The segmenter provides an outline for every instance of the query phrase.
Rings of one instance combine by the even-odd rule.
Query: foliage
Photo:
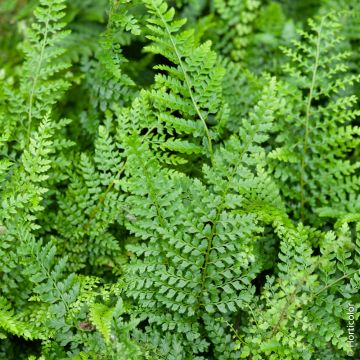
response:
[[[0,5],[0,220],[0,359],[175,359],[343,359],[359,357],[359,341],[349,342],[349,305],[354,305],[355,339],[359,337],[360,238],[359,115],[359,10],[358,1],[182,0],[40,0],[36,1],[4,0]]]

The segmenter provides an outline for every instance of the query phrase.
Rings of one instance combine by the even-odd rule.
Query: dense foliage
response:
[[[360,110],[358,101],[360,73],[360,4],[358,0],[173,0],[1,0],[0,7],[0,359],[117,359],[255,359],[337,359],[360,358],[360,326],[355,323],[355,342],[349,341],[349,306],[360,307]]]

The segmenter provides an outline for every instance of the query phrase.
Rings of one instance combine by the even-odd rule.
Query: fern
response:
[[[155,116],[160,120],[161,125],[156,127],[161,136],[165,127],[167,133],[172,134],[176,133],[185,135],[184,141],[180,138],[165,140],[163,136],[159,137],[162,149],[188,154],[206,153],[212,162],[213,156],[213,142],[217,135],[211,130],[209,122],[213,116],[216,123],[222,122],[221,118],[223,105],[221,101],[221,81],[224,73],[221,67],[217,65],[216,55],[210,48],[209,41],[196,48],[193,31],[189,30],[178,32],[184,24],[185,20],[174,20],[174,9],[168,7],[164,1],[145,1],[150,16],[147,18],[149,33],[146,37],[151,40],[151,44],[145,47],[145,50],[155,54],[160,54],[169,60],[174,66],[159,65],[155,68],[162,71],[166,74],[157,74],[155,78],[155,86],[148,96],[152,102]],[[188,140],[186,135],[193,135]],[[216,116],[217,112],[221,116]]]
[[[206,343],[200,337],[201,327],[199,323],[190,324],[204,315],[218,313],[231,314],[249,302],[254,293],[249,284],[259,270],[256,265],[253,245],[261,229],[254,214],[234,214],[231,209],[247,206],[244,198],[251,194],[252,200],[261,199],[272,201],[266,194],[266,190],[254,194],[250,189],[263,181],[268,185],[265,174],[259,169],[259,177],[253,175],[253,163],[259,151],[255,144],[266,140],[266,134],[272,121],[271,112],[263,123],[256,115],[263,112],[261,107],[271,98],[275,84],[273,83],[264,93],[263,98],[247,123],[243,122],[247,132],[240,134],[242,142],[240,147],[235,138],[229,140],[228,145],[214,155],[214,169],[204,165],[204,175],[211,188],[207,189],[201,182],[187,178],[180,174],[162,170],[156,160],[147,156],[149,150],[134,135],[126,140],[127,158],[127,171],[132,176],[124,184],[124,190],[130,193],[126,205],[131,211],[131,219],[126,225],[129,230],[143,240],[149,240],[148,244],[141,243],[132,245],[127,248],[139,258],[143,258],[143,264],[139,264],[139,260],[131,262],[127,278],[127,294],[139,300],[141,314],[147,316],[150,322],[162,326],[163,331],[175,329],[186,337],[183,341],[196,341],[198,345],[193,344],[193,351],[201,351]],[[144,208],[151,209],[144,218]],[[228,173],[222,173],[226,169],[233,169]],[[237,156],[242,152],[242,157]]]
[[[82,269],[90,261],[91,266],[114,266],[119,252],[119,246],[115,238],[108,229],[113,224],[121,221],[118,212],[123,210],[118,204],[121,204],[121,197],[118,193],[118,180],[124,169],[123,159],[117,153],[117,147],[106,128],[102,126],[99,130],[99,134],[95,146],[95,152],[91,157],[87,154],[81,154],[78,174],[73,174],[68,188],[65,195],[60,197],[58,201],[59,207],[59,212],[52,220],[51,228],[55,229],[60,236],[58,241],[62,248],[69,256],[74,270]],[[88,246],[90,241],[93,245],[90,250]]]
[[[250,41],[250,36],[253,30],[254,22],[261,2],[254,0],[235,1],[233,0],[214,0],[214,7],[219,16],[219,23],[217,32],[219,37],[219,39],[216,46],[219,51],[225,55],[229,55],[231,59],[237,62],[241,61],[245,58],[248,45]]]
[[[108,343],[110,340],[110,332],[111,322],[114,310],[113,308],[108,308],[106,305],[102,304],[96,304],[96,303],[91,306],[90,311],[91,320],[104,337],[105,341]]]
[[[321,255],[317,256],[312,254],[311,243],[320,235],[312,230],[304,228],[290,229],[286,226],[276,224],[276,231],[282,239],[278,277],[269,277],[261,297],[252,308],[246,335],[236,335],[241,341],[238,345],[245,357],[250,355],[256,359],[266,356],[280,356],[284,358],[298,359],[311,358],[313,352],[317,349],[317,356],[322,357],[338,358],[339,351],[344,351],[351,355],[352,351],[348,344],[347,337],[342,325],[342,321],[346,316],[346,305],[356,293],[356,287],[354,283],[358,269],[338,273],[337,268],[341,269],[346,258],[348,267],[351,263],[350,256],[351,243],[348,226],[344,226],[339,233],[337,240],[334,233],[330,232],[322,235]],[[322,250],[332,251],[327,240],[334,243],[337,254],[330,255]],[[283,331],[291,326],[292,332]],[[306,341],[302,334],[306,330]],[[337,246],[339,240],[344,242]],[[327,301],[331,298],[331,305]]]
[[[30,325],[18,319],[15,315],[13,310],[12,310],[10,305],[5,298],[1,297],[0,300],[1,309],[0,312],[0,327],[7,332],[16,335],[20,337],[24,337],[26,339],[45,339],[45,336],[38,330],[34,328]],[[6,338],[5,334],[0,333],[0,338]]]
[[[44,209],[42,202],[47,189],[43,185],[46,179],[50,164],[49,156],[53,150],[51,138],[53,131],[51,124],[46,118],[40,126],[38,133],[34,134],[27,149],[25,149],[20,163],[11,165],[5,162],[8,172],[6,177],[6,181],[2,184],[1,193],[1,201],[0,220],[2,227],[0,250],[0,254],[5,261],[1,265],[0,269],[4,280],[1,285],[1,290],[6,294],[19,291],[18,284],[23,282],[23,276],[18,273],[19,249],[16,244],[15,239],[19,239],[22,229],[38,230],[39,226],[36,222],[36,215]],[[20,303],[24,301],[20,297]]]
[[[348,194],[357,191],[359,182],[357,173],[358,163],[347,160],[347,154],[353,149],[357,147],[359,130],[357,126],[352,126],[350,121],[359,115],[357,109],[353,109],[356,99],[356,95],[347,95],[343,93],[343,89],[354,84],[358,79],[357,75],[347,74],[348,68],[345,61],[349,54],[343,52],[335,53],[336,47],[340,40],[335,33],[340,26],[332,14],[322,18],[319,23],[309,22],[313,33],[303,33],[304,41],[295,43],[295,49],[284,50],[291,62],[285,67],[291,78],[284,84],[283,95],[289,97],[285,111],[280,115],[282,119],[277,126],[280,132],[275,141],[279,147],[272,152],[271,157],[276,160],[275,176],[283,181],[288,181],[293,184],[290,188],[285,190],[284,195],[291,201],[294,213],[304,221],[309,220],[314,221],[310,214],[318,207],[336,206],[341,203],[345,206]],[[301,90],[305,95],[301,95]]]
[[[26,59],[23,69],[24,76],[22,78],[21,91],[28,96],[26,108],[28,133],[32,127],[32,121],[41,118],[51,105],[55,103],[64,90],[68,87],[68,81],[61,79],[54,79],[55,74],[65,69],[70,65],[61,61],[57,63],[56,59],[65,51],[57,46],[66,34],[63,30],[65,24],[59,22],[64,15],[63,11],[65,7],[63,0],[49,1],[43,0],[35,12],[36,21],[32,26],[27,33],[28,36],[27,40],[23,45],[23,49]]]
[[[23,1],[7,0],[0,3],[0,251],[0,359],[150,360],[213,359],[331,359],[358,358],[360,234],[358,91],[358,46],[356,1],[279,1],[107,0],[39,0]]]

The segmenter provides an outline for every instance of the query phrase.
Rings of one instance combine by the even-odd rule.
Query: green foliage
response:
[[[11,309],[11,305],[8,303],[6,299],[2,297],[0,300],[1,309],[0,312],[0,328],[8,333],[16,335],[20,337],[24,337],[26,339],[46,339],[46,337],[42,336],[40,331],[39,331],[32,326],[27,323],[20,320],[14,315],[14,311]],[[0,338],[2,339],[6,338],[6,333],[0,333]]]
[[[92,305],[90,309],[90,317],[92,322],[103,336],[107,344],[110,340],[110,336],[111,322],[114,310],[113,308],[109,308],[106,306],[107,305],[94,303]]]
[[[68,86],[68,81],[64,78],[55,79],[53,76],[70,66],[62,61],[56,61],[65,50],[58,45],[67,33],[63,30],[65,24],[60,22],[64,14],[65,5],[63,0],[58,0],[52,1],[42,0],[34,13],[35,21],[32,25],[26,32],[26,38],[22,45],[22,49],[26,60],[22,69],[20,88],[20,92],[27,96],[26,103],[28,133],[32,128],[32,122],[37,119],[41,119],[46,111],[57,101],[63,92]]]
[[[275,224],[275,230],[281,240],[279,258],[278,273],[276,277],[268,277],[262,295],[252,307],[250,325],[239,346],[243,352],[241,356],[245,357],[251,354],[254,359],[261,359],[265,356],[272,358],[280,357],[286,359],[311,359],[314,352],[318,353],[319,358],[325,357],[327,346],[330,352],[336,347],[349,354],[353,352],[347,341],[347,335],[342,323],[346,318],[348,299],[356,294],[356,286],[352,287],[344,281],[358,270],[352,267],[351,252],[352,244],[348,226],[343,226],[340,230],[337,237],[335,233],[331,232],[324,234],[300,226],[296,229],[287,228],[282,225]],[[310,244],[321,236],[320,255],[314,255]],[[343,265],[346,261],[347,267],[345,273]]]
[[[242,60],[245,56],[247,45],[248,47],[249,39],[253,31],[253,24],[256,18],[258,9],[261,3],[259,0],[246,0],[242,1],[230,0],[214,0],[214,6],[215,10],[219,17],[219,22],[217,34],[218,37],[216,47],[220,51],[232,59],[236,61]]]
[[[156,65],[155,69],[164,72],[155,75],[155,83],[149,95],[150,100],[154,108],[154,115],[161,121],[156,130],[161,136],[156,139],[161,142],[160,148],[166,150],[188,154],[207,154],[211,161],[213,161],[213,139],[216,138],[216,133],[209,129],[210,125],[219,125],[223,119],[221,117],[224,111],[221,99],[221,83],[224,71],[217,63],[216,53],[212,51],[210,41],[197,46],[193,30],[179,31],[184,24],[186,20],[174,20],[174,9],[167,6],[166,2],[159,1],[145,1],[149,12],[148,25],[149,33],[146,37],[152,42],[144,49],[154,54],[160,54],[171,62],[175,66],[163,65]],[[163,139],[167,132],[172,136],[168,139]],[[175,133],[180,136],[173,139]],[[181,139],[184,133],[185,140]],[[178,112],[180,116],[173,115]]]
[[[294,43],[294,48],[284,50],[290,61],[284,69],[289,76],[281,92],[287,104],[279,111],[279,120],[277,126],[279,134],[275,139],[275,148],[270,156],[275,159],[274,174],[283,181],[294,183],[294,186],[284,189],[284,194],[291,202],[290,206],[297,217],[301,217],[302,221],[311,220],[312,214],[316,208],[339,206],[346,207],[348,196],[359,191],[358,164],[357,159],[349,159],[348,154],[359,146],[359,127],[352,126],[352,122],[360,113],[354,106],[357,100],[355,95],[347,93],[346,90],[359,80],[359,75],[350,73],[346,60],[350,55],[346,52],[339,52],[339,44],[341,40],[336,34],[340,25],[331,14],[321,18],[319,23],[309,22],[311,32],[301,32],[304,41]]]
[[[7,0],[0,3],[0,257],[0,359],[73,359],[77,360],[180,359],[355,359],[359,357],[360,217],[358,70],[359,11],[358,1],[273,1],[113,0],[33,1]],[[354,306],[355,342],[349,341],[350,305]]]

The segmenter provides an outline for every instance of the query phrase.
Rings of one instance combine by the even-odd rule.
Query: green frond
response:
[[[352,86],[359,80],[358,76],[350,73],[346,61],[350,54],[343,51],[338,52],[338,45],[341,40],[337,35],[340,25],[334,14],[330,14],[317,21],[309,21],[311,32],[301,32],[302,40],[294,42],[294,47],[284,50],[290,61],[284,68],[290,76],[281,85],[280,93],[286,101],[286,106],[280,111],[276,128],[275,148],[270,157],[274,160],[274,176],[293,184],[292,188],[284,190],[284,196],[290,201],[299,203],[296,207],[292,205],[295,215],[305,221],[316,223],[314,217],[310,214],[318,207],[346,206],[348,194],[358,191],[359,182],[358,163],[347,160],[347,154],[358,146],[359,127],[351,123],[360,113],[355,107],[357,100],[355,95],[347,95],[344,90]]]
[[[58,45],[68,33],[64,29],[65,23],[60,22],[64,16],[65,0],[41,0],[38,6],[34,12],[35,21],[27,31],[27,37],[22,46],[26,60],[22,69],[23,75],[21,79],[21,88],[26,104],[26,119],[22,119],[23,124],[28,128],[28,134],[32,130],[33,120],[38,120],[42,118],[45,112],[51,111],[51,106],[58,101],[64,91],[69,86],[69,82],[66,78],[56,78],[56,75],[69,67],[69,64],[61,60],[61,56],[65,50]]]
[[[147,38],[152,42],[145,47],[146,51],[156,54],[160,54],[172,62],[172,66],[159,65],[155,68],[165,72],[155,75],[155,85],[149,94],[156,116],[162,116],[162,120],[166,121],[165,125],[166,131],[172,134],[177,133],[181,134],[184,130],[183,124],[190,126],[194,129],[189,140],[194,143],[198,149],[194,153],[201,151],[211,159],[213,158],[213,143],[217,136],[211,129],[211,121],[220,122],[219,115],[223,107],[221,83],[225,71],[219,66],[215,52],[211,50],[211,42],[206,42],[197,47],[193,31],[189,30],[180,31],[186,21],[174,19],[174,9],[168,7],[166,2],[158,0],[156,1],[145,1],[149,14],[147,21],[148,34]],[[190,147],[186,145],[181,149],[181,138],[177,139],[178,146],[174,148],[173,144],[165,142],[163,147],[170,150],[188,153]]]
[[[254,22],[258,14],[258,10],[261,4],[261,2],[257,0],[244,0],[240,1],[232,0],[214,0],[214,6],[215,10],[219,17],[219,24],[217,30],[218,41],[216,45],[217,50],[237,62],[242,61],[245,57],[249,40],[254,28]]]
[[[41,331],[34,328],[27,323],[18,319],[10,305],[4,297],[0,297],[0,328],[6,332],[15,335],[19,337],[23,337],[26,339],[43,339],[47,338],[41,333]],[[3,334],[0,335],[4,336]]]
[[[236,360],[341,360],[358,357],[359,349],[360,225],[359,68],[359,6],[357,0],[266,0],[69,0],[2,0],[0,8],[0,359],[151,360]]]
[[[111,323],[112,321],[114,310],[113,308],[110,308],[103,304],[99,304],[95,303],[91,305],[90,310],[90,318],[93,323],[96,327],[98,331],[102,334],[107,344],[110,340]]]

